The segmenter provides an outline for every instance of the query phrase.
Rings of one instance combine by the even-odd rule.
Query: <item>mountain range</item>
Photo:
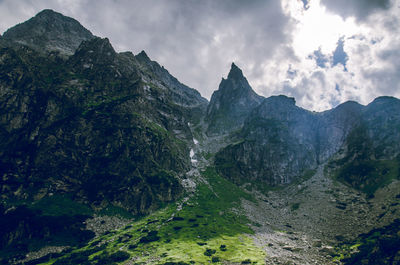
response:
[[[34,17],[6,31],[0,38],[0,180],[1,194],[0,217],[0,264],[204,264],[209,262],[219,264],[400,264],[400,100],[393,97],[380,97],[365,106],[351,100],[325,112],[313,112],[297,106],[295,99],[281,95],[266,98],[255,93],[239,67],[233,62],[227,78],[223,79],[209,101],[196,90],[181,83],[143,51],[136,55],[129,52],[116,52],[107,38],[96,37],[77,21],[51,10],[43,10]]]

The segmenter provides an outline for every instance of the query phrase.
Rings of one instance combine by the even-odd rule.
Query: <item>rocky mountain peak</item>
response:
[[[35,16],[35,17],[43,19],[53,19],[62,18],[63,16],[63,15],[51,9],[45,9],[41,11]]]
[[[230,71],[228,75],[228,79],[241,79],[245,78],[241,69],[233,62],[232,62]]]
[[[49,9],[45,9],[39,13],[34,17],[23,23],[19,24],[5,32],[3,36],[4,40],[13,42],[27,46],[41,53],[55,51],[60,52],[60,54],[69,56],[72,55],[79,46],[82,41],[94,38],[91,32],[82,26],[79,22],[72,18],[68,17]]]
[[[141,61],[142,62],[150,62],[151,60],[148,56],[146,52],[143,49],[140,53],[135,56],[137,60]]]
[[[209,106],[208,105],[206,120],[209,124],[208,129],[208,133],[214,134],[215,133],[224,133],[238,128],[242,126],[244,121],[249,113],[262,102],[263,98],[254,92],[247,80],[244,76],[242,70],[233,63],[232,63],[230,71],[227,79],[222,79],[220,84],[218,90],[213,93]]]

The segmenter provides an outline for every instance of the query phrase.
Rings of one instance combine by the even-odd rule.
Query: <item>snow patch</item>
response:
[[[190,150],[190,155],[191,161],[192,163],[196,163],[197,161],[198,160],[194,159],[194,156],[195,154],[193,149]]]

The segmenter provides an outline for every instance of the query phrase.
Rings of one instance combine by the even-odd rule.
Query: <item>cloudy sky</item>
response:
[[[43,9],[49,8],[75,18],[96,35],[109,38],[117,51],[131,51],[135,53],[145,50],[151,59],[158,61],[183,83],[198,90],[208,99],[217,88],[222,77],[226,76],[233,61],[241,68],[255,91],[264,96],[282,94],[295,97],[298,105],[311,110],[322,111],[348,100],[355,100],[366,105],[377,96],[386,95],[400,97],[400,0],[17,0],[0,0],[0,32],[33,16]]]

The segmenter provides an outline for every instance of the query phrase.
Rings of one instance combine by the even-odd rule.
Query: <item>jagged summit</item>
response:
[[[28,46],[33,49],[42,53],[45,52],[57,51],[64,55],[72,55],[79,46],[82,41],[94,38],[92,33],[81,25],[77,20],[63,15],[50,9],[45,9],[29,20],[13,27],[6,31],[3,36],[4,40]]]
[[[242,70],[233,62],[232,62],[230,71],[228,75],[228,79],[239,79],[244,78],[244,76]]]
[[[242,70],[233,63],[232,63],[230,71],[227,79],[222,79],[218,90],[213,93],[209,106],[208,105],[206,120],[208,123],[208,128],[207,130],[209,134],[229,132],[242,126],[245,119],[250,112],[261,103],[264,98],[255,93],[244,76]]]
[[[147,62],[151,61],[151,60],[147,54],[143,49],[142,51],[135,56],[138,60],[142,61],[146,61]]]

